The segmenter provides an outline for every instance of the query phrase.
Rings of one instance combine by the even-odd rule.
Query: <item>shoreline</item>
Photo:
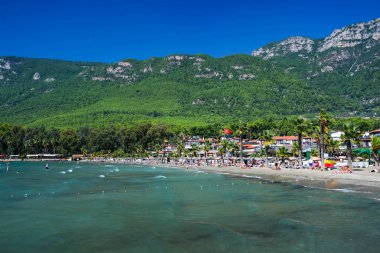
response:
[[[101,163],[122,164],[133,165],[154,166],[166,168],[171,168],[185,170],[195,170],[204,171],[210,173],[226,174],[227,175],[243,177],[259,177],[265,180],[293,183],[315,187],[336,190],[349,188],[353,188],[353,191],[368,192],[368,191],[380,193],[380,173],[370,173],[371,167],[365,168],[360,170],[356,169],[351,173],[336,173],[336,171],[325,171],[305,169],[293,169],[283,168],[279,170],[275,170],[265,167],[256,167],[244,168],[229,166],[220,167],[200,165],[177,164],[173,162],[169,163],[161,163],[155,160],[151,160],[150,162],[142,161],[138,162],[131,159],[104,159],[100,160],[80,160],[79,163]],[[64,161],[55,161],[49,160],[49,162],[66,162]],[[24,162],[28,162],[32,160],[24,160]],[[46,162],[46,160],[44,161],[39,160],[39,162]],[[66,161],[70,163],[75,161]]]
[[[263,167],[242,168],[238,167],[222,167],[200,166],[184,166],[168,164],[156,164],[156,166],[182,169],[186,170],[186,168],[193,170],[199,170],[211,173],[216,173],[225,174],[233,176],[246,177],[258,177],[267,180],[294,183],[310,186],[328,189],[354,188],[359,191],[374,191],[380,193],[380,173],[372,173],[368,171],[355,171],[352,173],[343,174],[339,173],[334,173],[334,171],[323,171],[304,169],[289,169],[273,170],[269,168]]]
[[[317,188],[321,188],[329,190],[360,192],[365,193],[380,193],[380,173],[372,173],[369,171],[373,168],[366,168],[360,171],[354,169],[353,173],[337,173],[334,171],[326,171],[303,169],[287,169],[275,170],[265,167],[258,167],[244,168],[228,166],[222,167],[203,166],[174,164],[148,163],[121,163],[124,164],[131,164],[149,166],[155,166],[165,168],[171,168],[185,170],[191,170],[202,171],[210,173],[224,174],[232,176],[236,176],[246,178],[260,178],[264,180],[275,181],[283,183],[290,183]],[[119,163],[114,161],[110,161],[114,163]]]
[[[79,162],[94,162],[135,165],[152,166],[185,170],[195,170],[204,171],[210,173],[215,173],[248,178],[249,177],[259,177],[265,180],[276,181],[320,188],[331,190],[344,190],[356,192],[365,192],[380,193],[380,173],[370,172],[374,167],[370,167],[362,169],[354,169],[352,173],[336,173],[336,170],[329,170],[325,171],[305,169],[293,169],[283,168],[279,170],[275,170],[265,167],[259,167],[255,166],[248,168],[244,168],[229,166],[218,167],[212,166],[174,163],[173,161],[169,163],[161,163],[155,160],[148,162],[140,160],[139,162],[126,159],[118,159],[114,160],[82,160]]]
[[[290,169],[274,170],[267,168],[239,169],[225,169],[221,168],[216,170],[215,169],[206,167],[201,169],[205,171],[217,173],[226,173],[242,177],[261,177],[266,180],[279,181],[285,183],[299,184],[304,186],[308,186],[332,190],[340,190],[344,189],[362,192],[373,192],[380,193],[380,175],[376,173],[365,172],[357,173],[357,170],[353,173],[347,174],[334,173],[333,171],[313,171],[305,169]]]

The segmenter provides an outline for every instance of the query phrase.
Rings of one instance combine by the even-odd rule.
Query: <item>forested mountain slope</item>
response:
[[[315,89],[323,91],[337,99],[347,98],[350,102],[346,107],[347,112],[353,114],[380,115],[380,68],[380,18],[366,23],[360,23],[334,30],[330,35],[323,39],[319,40],[315,40],[303,37],[292,37],[277,43],[273,43],[253,51],[252,55],[265,59],[272,63],[277,67],[283,69],[285,73],[295,74],[303,80],[306,80]]]

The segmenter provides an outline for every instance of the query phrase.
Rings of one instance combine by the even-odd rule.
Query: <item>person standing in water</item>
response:
[[[45,169],[49,169],[49,166],[47,162],[45,168]]]
[[[9,163],[7,163],[7,167],[6,168],[7,172],[9,172]]]

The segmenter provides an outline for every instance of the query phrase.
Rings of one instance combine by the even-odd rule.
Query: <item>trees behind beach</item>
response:
[[[58,153],[67,156],[74,154],[104,154],[117,156],[151,152],[156,150],[157,145],[161,147],[170,144],[177,147],[177,153],[181,156],[185,154],[186,150],[184,146],[185,141],[195,135],[206,139],[220,137],[220,133],[227,124],[211,124],[206,126],[197,126],[181,127],[148,122],[137,124],[132,126],[120,125],[101,127],[83,127],[76,129],[69,129],[47,128],[43,126],[31,126],[27,127],[7,124],[0,124],[0,154],[9,155],[15,154],[19,155],[45,153]],[[220,154],[224,155],[228,152],[241,154],[241,145],[244,139],[262,139],[268,142],[268,151],[271,144],[269,138],[263,139],[269,131],[272,135],[302,135],[307,134],[317,141],[319,147],[332,153],[336,150],[336,145],[328,138],[328,131],[324,130],[323,141],[321,141],[320,126],[320,118],[301,119],[295,118],[271,119],[262,118],[255,120],[228,124],[234,130],[234,134],[239,140],[238,148],[224,145],[220,142]],[[328,129],[344,130],[345,123],[349,123],[355,126],[361,132],[380,128],[380,119],[375,119],[348,118],[350,119],[335,119],[330,125]],[[302,149],[301,145],[297,145],[298,155],[302,156]],[[208,153],[209,147],[205,147],[203,151]]]

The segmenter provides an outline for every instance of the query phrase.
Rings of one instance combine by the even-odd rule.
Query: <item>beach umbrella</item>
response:
[[[371,155],[372,150],[370,149],[363,148],[359,149],[354,149],[353,152],[358,153],[356,154],[360,155],[364,154]]]
[[[335,164],[336,163],[332,160],[325,160],[325,167],[328,168],[333,168]]]

